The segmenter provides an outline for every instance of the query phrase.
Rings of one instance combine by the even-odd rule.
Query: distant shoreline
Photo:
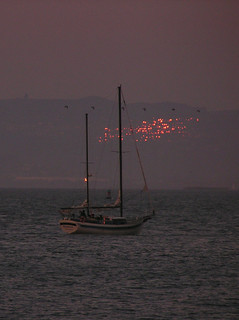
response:
[[[231,190],[230,188],[226,187],[187,187],[183,188],[183,190],[200,191],[227,191]]]

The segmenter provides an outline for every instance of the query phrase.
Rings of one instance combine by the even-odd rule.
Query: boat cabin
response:
[[[128,223],[127,222],[126,218],[122,217],[112,217],[112,224],[119,225],[124,224]]]

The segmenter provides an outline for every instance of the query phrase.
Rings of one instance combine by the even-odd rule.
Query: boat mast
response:
[[[119,175],[120,183],[120,215],[122,218],[123,214],[123,190],[122,167],[122,133],[121,116],[121,84],[118,88],[118,94],[119,112],[119,153],[120,177]]]
[[[86,112],[85,116],[86,124],[86,175],[87,191],[87,215],[89,215],[89,176],[88,159],[88,115]]]

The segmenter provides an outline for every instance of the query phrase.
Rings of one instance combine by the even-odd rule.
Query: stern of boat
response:
[[[77,222],[72,220],[66,219],[62,219],[58,222],[60,223],[60,227],[62,230],[64,232],[68,234],[73,234],[78,232],[78,229],[79,227]]]

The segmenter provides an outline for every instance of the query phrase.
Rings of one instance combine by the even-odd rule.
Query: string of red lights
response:
[[[128,136],[132,135],[132,129],[137,142],[146,142],[150,140],[157,140],[161,139],[164,135],[170,135],[174,134],[187,135],[189,134],[189,129],[193,126],[199,122],[199,118],[189,117],[191,118],[174,118],[176,119],[171,118],[167,119],[161,118],[156,118],[158,119],[153,118],[152,121],[144,121],[138,126],[133,129],[125,127],[122,131],[122,137],[123,139]],[[107,142],[112,139],[118,138],[118,128],[113,129],[105,128],[104,131],[104,135],[97,140],[101,143],[103,142]]]

